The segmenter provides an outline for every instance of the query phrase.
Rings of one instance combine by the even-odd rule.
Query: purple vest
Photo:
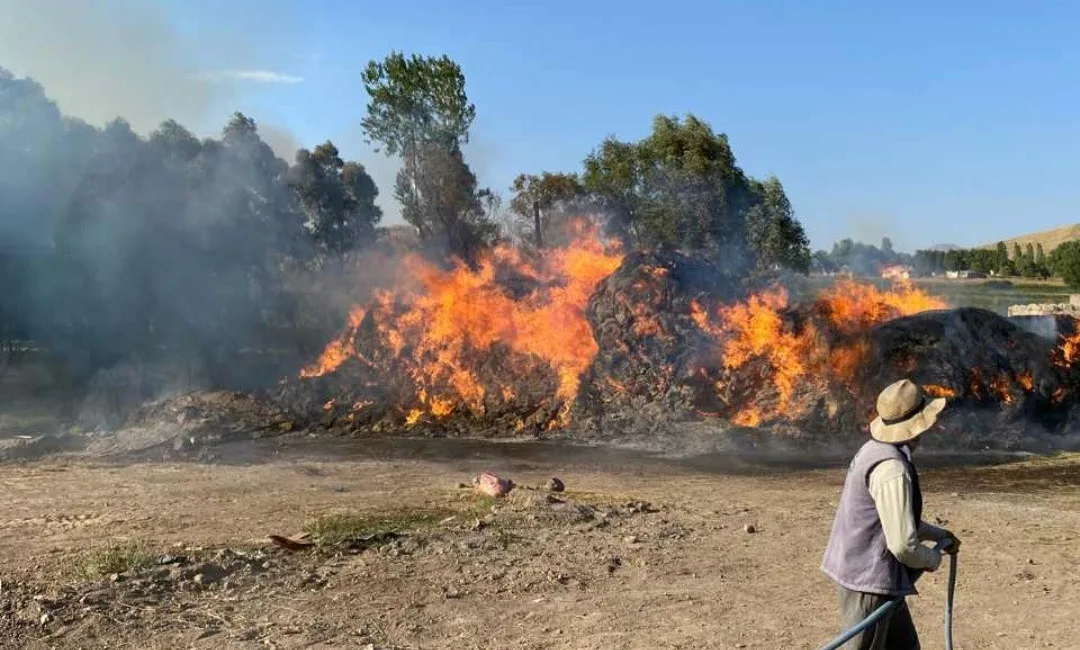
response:
[[[901,564],[888,549],[883,529],[868,484],[870,472],[881,462],[895,459],[905,464],[912,479],[914,515],[917,527],[922,515],[922,498],[918,477],[907,448],[870,440],[864,444],[850,464],[821,568],[823,572],[835,582],[852,591],[892,596],[903,596],[917,593],[910,569]]]

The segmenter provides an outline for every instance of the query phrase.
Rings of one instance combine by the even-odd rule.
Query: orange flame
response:
[[[360,307],[355,307],[350,311],[348,323],[348,336],[344,336],[330,343],[316,362],[307,368],[303,369],[300,373],[300,378],[309,378],[321,376],[337,369],[343,363],[354,354],[354,348],[352,336],[360,326],[366,314],[366,310]]]
[[[1011,386],[1008,376],[1004,374],[999,374],[991,379],[989,386],[990,393],[1004,403],[1010,404],[1015,401],[1011,391]]]
[[[1064,335],[1060,337],[1058,346],[1055,350],[1054,359],[1055,364],[1064,368],[1068,368],[1078,361],[1080,361],[1080,329],[1075,333],[1068,336]]]
[[[460,407],[482,413],[487,392],[466,357],[469,350],[489,350],[497,344],[546,362],[558,375],[557,398],[568,403],[577,393],[581,376],[599,350],[584,312],[595,286],[619,267],[623,257],[615,245],[602,241],[595,229],[579,224],[572,242],[565,248],[546,251],[540,263],[525,262],[518,250],[501,245],[477,262],[475,269],[459,262],[446,271],[412,254],[402,260],[400,276],[406,278],[405,287],[377,292],[370,313],[379,342],[392,353],[393,359],[415,383],[423,410],[407,413],[406,424],[414,424],[425,410],[438,417],[445,417]],[[345,360],[358,355],[354,341],[358,329],[369,313],[356,307],[342,336],[328,345],[319,360],[300,374],[304,378],[315,377],[337,369]],[[523,297],[510,296],[496,280],[496,272],[500,265],[510,266],[516,273],[536,281],[538,287]],[[505,402],[515,398],[509,387],[499,390]]]
[[[891,319],[936,309],[944,309],[947,305],[943,301],[917,288],[908,280],[900,280],[894,283],[892,290],[883,291],[871,284],[861,284],[849,278],[843,278],[819,298],[829,312],[831,321],[840,331],[848,333],[867,329]]]
[[[933,384],[925,384],[921,386],[927,394],[933,398],[955,398],[958,394],[956,390],[944,386]]]
[[[811,322],[796,331],[786,324],[783,315],[789,305],[787,292],[781,288],[774,288],[750,297],[746,302],[718,309],[715,324],[700,304],[692,302],[690,316],[700,329],[723,340],[721,353],[722,365],[729,371],[740,369],[751,363],[762,363],[767,382],[776,390],[777,402],[773,410],[767,411],[758,406],[744,408],[733,415],[733,421],[750,426],[757,424],[787,407],[797,387],[804,382],[820,382],[830,375],[850,383],[866,354],[866,342],[858,341],[830,348]],[[846,277],[819,296],[817,303],[824,314],[829,331],[842,335],[854,334],[891,319],[946,306],[944,302],[916,288],[908,281],[897,282],[892,291],[883,291],[870,284],[860,284]]]

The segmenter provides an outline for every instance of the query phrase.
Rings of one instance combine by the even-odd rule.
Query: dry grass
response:
[[[1071,240],[1080,239],[1080,224],[1073,224],[1051,229],[1022,235],[1004,241],[1011,255],[1014,244],[1019,244],[1023,249],[1029,243],[1034,246],[1041,243],[1044,249],[1045,253],[1049,254],[1052,250],[1061,244]],[[981,248],[996,248],[997,242],[982,245]]]
[[[99,549],[93,550],[77,558],[72,567],[72,573],[75,577],[85,580],[95,580],[108,575],[123,573],[127,571],[147,567],[153,564],[154,558],[143,545],[136,543],[114,545]]]

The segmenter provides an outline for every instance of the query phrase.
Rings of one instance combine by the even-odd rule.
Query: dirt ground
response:
[[[213,463],[95,462],[84,459],[50,459],[0,465],[0,648],[618,648],[818,648],[838,633],[833,589],[817,569],[843,476],[840,469],[734,473],[599,450],[542,454],[483,452],[394,454],[277,449]],[[955,615],[957,648],[1080,648],[1080,458],[1066,457],[999,466],[925,470],[927,517],[954,530],[963,540]],[[380,525],[353,531],[355,539],[290,553],[270,546],[267,534],[293,535],[313,520],[337,513]],[[926,649],[941,648],[945,570],[924,577],[912,606]],[[519,488],[504,500],[479,498],[467,482],[487,468],[526,486],[543,486],[553,474],[566,482],[566,493]],[[148,550],[150,565],[88,574],[89,559],[128,545]]]

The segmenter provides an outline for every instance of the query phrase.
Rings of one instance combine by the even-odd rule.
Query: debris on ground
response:
[[[503,497],[510,493],[516,485],[511,480],[499,477],[489,472],[485,472],[474,479],[475,488],[477,491],[491,497]]]
[[[267,537],[273,545],[279,548],[294,552],[307,549],[313,547],[314,543],[307,540],[307,534],[302,534],[291,537],[280,536],[271,534]]]

